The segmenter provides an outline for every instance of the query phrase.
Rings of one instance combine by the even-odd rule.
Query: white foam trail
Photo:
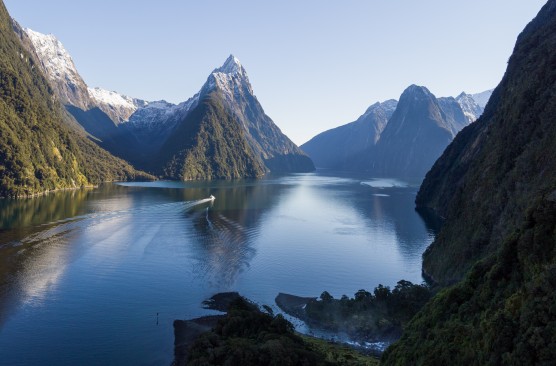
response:
[[[18,244],[35,242],[45,240],[54,236],[63,234],[74,230],[97,225],[104,222],[122,217],[126,215],[148,212],[154,214],[175,210],[186,211],[198,205],[204,204],[213,201],[209,198],[199,200],[167,203],[140,207],[133,209],[129,209],[81,215],[48,223],[42,225],[47,226],[56,225],[49,229],[33,234],[21,240]]]
[[[374,180],[366,181],[362,181],[360,184],[369,186],[375,188],[405,188],[409,186],[410,185],[406,182],[396,179],[372,179]]]

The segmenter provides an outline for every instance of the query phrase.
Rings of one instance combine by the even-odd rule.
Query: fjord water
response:
[[[219,291],[237,291],[260,304],[269,304],[278,312],[273,300],[279,292],[316,297],[325,289],[336,297],[346,294],[351,296],[359,289],[371,289],[380,283],[392,287],[400,278],[421,283],[421,255],[433,238],[433,231],[414,210],[414,200],[418,185],[392,180],[359,178],[314,173],[275,177],[254,181],[180,183],[170,182],[107,184],[95,189],[63,192],[28,200],[0,200],[0,361],[8,365],[51,364],[158,365],[170,364],[173,353],[173,321],[214,313],[201,307],[201,302]],[[217,198],[213,203],[205,199],[211,194]]]

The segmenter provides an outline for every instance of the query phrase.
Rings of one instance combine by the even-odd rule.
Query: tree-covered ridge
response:
[[[159,161],[167,161],[162,174],[167,178],[182,180],[256,178],[261,176],[266,172],[261,160],[256,157],[244,136],[244,130],[231,114],[226,111],[218,93],[214,92],[205,97],[194,110],[190,112],[162,147]]]
[[[58,101],[55,97],[51,88],[30,54],[25,50],[13,30],[11,20],[3,3],[0,6],[0,197],[19,197],[37,194],[50,190],[81,187],[109,180],[132,179],[138,174],[132,167],[102,150],[63,123],[65,117]]]
[[[556,127],[554,120],[556,109],[556,0],[550,0],[519,37],[505,75],[480,120],[460,134],[427,176],[417,199],[417,204],[441,213],[446,217],[446,222],[437,238],[425,255],[424,269],[443,285],[458,279],[465,273],[463,280],[455,285],[444,289],[425,306],[408,325],[400,341],[387,350],[383,358],[385,365],[552,365],[556,359],[556,163]]]
[[[302,320],[311,327],[348,335],[350,339],[360,342],[391,342],[397,340],[401,335],[403,329],[408,322],[424,305],[432,296],[431,290],[425,285],[417,285],[401,279],[392,290],[387,286],[379,285],[371,292],[362,289],[356,292],[353,298],[344,295],[339,299],[335,299],[325,290],[319,298],[306,298],[280,293],[276,299],[277,305],[285,312]]]
[[[435,280],[443,284],[448,284],[461,279],[464,273],[478,260],[496,251],[501,241],[523,222],[525,213],[531,202],[546,192],[556,188],[556,126],[553,122],[556,111],[556,11],[554,1],[551,0],[519,36],[504,78],[494,92],[481,118],[460,133],[427,175],[418,194],[416,201],[418,208],[431,209],[446,218],[446,224],[424,257],[424,270]]]
[[[367,342],[391,341],[399,338],[403,327],[423,306],[431,296],[430,290],[424,285],[416,285],[408,281],[400,280],[392,290],[387,286],[380,285],[375,288],[372,293],[362,289],[355,293],[353,299],[343,295],[341,299],[335,299],[326,291],[322,293],[319,300],[309,301],[305,307],[305,319],[309,324],[313,324],[333,331],[346,333],[355,339]]]
[[[357,354],[355,351],[339,346],[301,336],[295,333],[292,324],[281,315],[273,315],[269,307],[265,307],[268,312],[262,312],[254,305],[242,298],[237,298],[231,305],[227,313],[210,332],[204,333],[189,347],[187,365],[239,365],[243,366],[286,365],[335,365],[368,366],[377,364],[376,359]]]
[[[389,348],[383,356],[383,364],[388,365],[552,365],[556,359],[556,205],[555,196],[551,199],[542,199],[533,204],[522,226],[502,242],[497,253],[477,263],[462,282],[441,292],[428,303],[408,325],[400,341]]]

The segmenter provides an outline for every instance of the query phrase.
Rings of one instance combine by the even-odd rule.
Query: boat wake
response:
[[[213,202],[212,197],[198,200],[151,205],[149,205],[135,208],[105,212],[100,212],[77,216],[40,225],[48,228],[28,236],[11,245],[18,245],[35,243],[44,241],[56,236],[61,236],[78,229],[82,229],[130,216],[142,214],[147,214],[157,219],[162,214],[177,214],[189,211],[197,206]]]

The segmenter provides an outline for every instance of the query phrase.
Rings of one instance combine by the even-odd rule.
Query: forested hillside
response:
[[[65,115],[51,88],[30,54],[23,47],[12,28],[11,19],[2,2],[0,8],[0,197],[16,197],[32,195],[55,189],[80,187],[106,181],[136,178],[138,176],[149,177],[134,170],[131,166],[119,159],[113,157],[64,123]]]
[[[384,357],[385,365],[551,365],[556,359],[556,162],[556,126],[554,122],[556,109],[556,0],[550,0],[519,37],[502,81],[495,91],[482,117],[460,133],[427,175],[417,198],[418,208],[433,210],[445,217],[446,221],[439,235],[424,256],[424,271],[442,285],[448,285],[464,278],[461,282],[440,292],[410,323],[400,341],[389,349]]]

